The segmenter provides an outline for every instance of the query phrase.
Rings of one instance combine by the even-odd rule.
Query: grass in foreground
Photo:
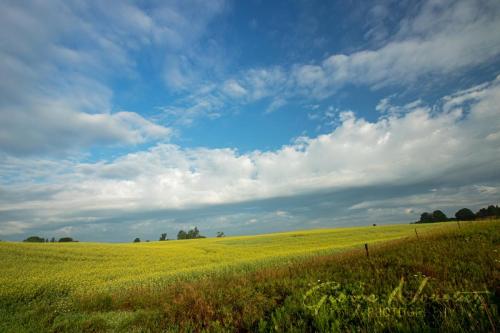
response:
[[[49,331],[60,332],[91,331],[144,332],[177,331],[342,331],[349,330],[372,331],[492,331],[499,326],[498,306],[500,255],[500,222],[481,223],[447,226],[439,232],[429,233],[421,232],[418,240],[412,227],[412,237],[370,247],[370,258],[365,258],[364,249],[335,254],[316,256],[290,262],[245,271],[229,270],[221,274],[155,285],[139,284],[120,290],[89,289],[87,293],[70,293],[49,289],[28,299],[7,294],[0,299],[0,331]]]

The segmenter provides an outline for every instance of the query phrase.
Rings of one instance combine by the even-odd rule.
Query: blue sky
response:
[[[129,241],[134,238],[155,239],[163,231],[173,238],[179,229],[197,225],[209,237],[222,230],[229,234],[246,234],[308,228],[407,222],[416,220],[422,211],[440,209],[451,215],[464,205],[474,209],[499,201],[500,194],[500,4],[495,0],[475,1],[228,1],[88,1],[2,2],[0,14],[0,218],[0,239],[18,240],[32,234],[50,237],[72,236],[85,241]]]

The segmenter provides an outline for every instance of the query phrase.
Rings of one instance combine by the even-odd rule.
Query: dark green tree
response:
[[[476,213],[476,217],[479,218],[484,218],[489,217],[489,214],[488,209],[484,208],[482,208]]]
[[[466,208],[462,208],[455,213],[455,216],[457,220],[468,221],[473,220],[475,219],[475,215],[470,209]]]
[[[479,218],[486,218],[499,217],[500,215],[500,207],[491,205],[486,208],[482,208],[476,213],[476,217]]]
[[[225,237],[225,236],[224,232],[219,231],[218,233],[217,231],[216,237],[219,238]]]
[[[70,237],[63,237],[59,239],[59,242],[74,242],[74,240]]]
[[[447,221],[448,219],[446,215],[440,210],[435,210],[432,214],[432,218],[433,222],[440,222]]]
[[[487,212],[489,217],[499,217],[500,215],[500,207],[491,205],[489,207],[488,205]]]
[[[159,241],[165,241],[167,238],[167,233],[162,233],[160,237]]]
[[[189,232],[185,232],[184,230],[180,230],[177,235],[177,239],[179,240],[184,239],[190,239],[205,238],[205,236],[200,235],[200,233],[197,227],[194,228],[187,231]]]
[[[187,238],[190,239],[194,239],[199,238],[199,231],[197,227],[193,228],[195,229],[190,229],[187,234]]]
[[[41,237],[37,236],[31,236],[22,241],[25,242],[38,242],[43,243],[45,239]]]
[[[187,239],[187,234],[184,230],[180,230],[177,235],[177,238],[178,240]]]
[[[428,213],[429,212],[424,212],[423,214],[422,212],[420,219],[420,223],[428,223],[433,222],[433,218],[432,214]]]
[[[140,237],[139,239],[138,237],[133,240],[134,243],[137,243],[141,242]]]

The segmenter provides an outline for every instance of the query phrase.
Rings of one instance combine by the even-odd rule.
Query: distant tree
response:
[[[429,212],[425,212],[421,214],[420,221],[418,222],[423,223],[428,223],[433,222],[433,218],[432,214],[428,213]]]
[[[499,217],[500,215],[500,207],[491,205],[487,207],[488,216],[491,217]]]
[[[162,233],[160,237],[159,241],[165,241],[167,238],[167,233]]]
[[[187,231],[189,232],[185,232],[184,230],[180,230],[177,235],[177,239],[179,240],[186,239],[207,238],[204,236],[200,235],[200,233],[197,227],[194,228]]]
[[[70,237],[63,237],[59,239],[59,242],[74,242],[74,240]]]
[[[56,242],[55,238],[53,236],[50,241],[52,243]]]
[[[475,215],[470,209],[466,208],[461,208],[463,209],[458,210],[455,214],[456,219],[459,220],[468,221],[473,220],[475,219]]]
[[[197,227],[193,228],[195,229],[190,229],[187,234],[187,238],[190,239],[194,239],[199,238],[199,231]]]
[[[448,219],[446,215],[440,210],[435,210],[432,214],[432,220],[435,222],[440,222],[447,221]]]
[[[216,237],[219,238],[225,237],[225,236],[224,232],[219,231],[218,233],[217,231]]]
[[[37,236],[31,236],[22,241],[25,242],[38,242],[43,243],[45,239],[41,237]]]
[[[482,208],[477,212],[476,213],[476,217],[479,218],[484,218],[489,217],[489,213],[487,209],[486,208]]]
[[[138,237],[133,240],[134,243],[137,243],[141,242],[140,237],[139,239]]]
[[[500,207],[491,205],[486,208],[482,208],[476,213],[476,217],[479,218],[484,218],[491,217],[489,218],[495,217],[499,217],[500,215]]]
[[[177,238],[178,240],[187,239],[187,234],[184,230],[180,230],[177,235]]]

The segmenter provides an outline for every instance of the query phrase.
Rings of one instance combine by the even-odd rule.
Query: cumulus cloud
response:
[[[359,118],[352,112],[342,112],[339,117],[339,126],[329,133],[315,137],[301,137],[294,143],[273,151],[258,151],[242,154],[233,149],[183,149],[173,144],[160,144],[146,151],[129,154],[109,162],[87,163],[66,162],[60,165],[58,173],[43,175],[43,181],[27,185],[28,179],[9,182],[8,174],[2,180],[2,213],[9,218],[3,222],[26,222],[16,212],[35,211],[56,224],[73,217],[75,213],[98,218],[111,215],[118,210],[131,212],[164,209],[180,210],[281,197],[289,197],[322,191],[339,191],[377,186],[412,186],[416,184],[431,183],[467,186],[500,179],[500,121],[500,77],[491,82],[445,97],[436,106],[410,105],[408,111],[388,115],[374,122]],[[25,160],[3,158],[3,170],[21,170],[30,166]],[[371,208],[370,204],[361,204],[352,208]],[[35,193],[45,193],[51,195],[39,196]],[[9,200],[23,197],[27,200]]]
[[[87,147],[97,144],[137,144],[154,139],[168,139],[171,134],[171,130],[147,120],[136,113],[123,111],[114,113],[93,113],[79,112],[69,107],[63,102],[59,103],[52,101],[43,105],[39,105],[27,111],[14,109],[14,114],[6,113],[0,113],[0,121],[3,127],[0,136],[0,150],[15,155],[22,155],[48,153],[79,147]]]

